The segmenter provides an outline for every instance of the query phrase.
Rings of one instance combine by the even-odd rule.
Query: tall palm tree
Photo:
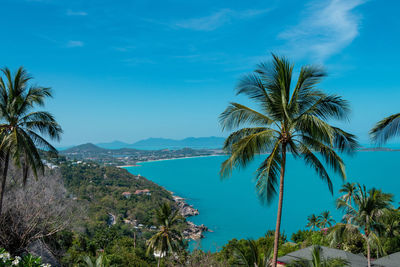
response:
[[[290,151],[295,158],[302,158],[310,167],[314,168],[319,177],[326,182],[332,194],[333,186],[329,175],[320,159],[321,158],[338,173],[344,180],[345,176],[345,165],[335,149],[341,152],[350,152],[358,146],[354,136],[340,129],[329,124],[326,120],[333,119],[341,120],[346,119],[349,111],[348,103],[339,96],[327,94],[317,88],[317,86],[325,74],[320,68],[313,66],[302,66],[296,85],[292,88],[292,78],[293,66],[285,57],[278,57],[273,54],[272,65],[264,63],[259,64],[254,73],[246,76],[240,81],[236,89],[238,94],[245,94],[259,106],[259,111],[238,103],[231,103],[220,116],[220,120],[223,130],[236,130],[225,140],[224,149],[230,156],[221,166],[221,177],[229,176],[235,167],[245,167],[257,154],[270,153],[257,169],[256,180],[256,187],[261,200],[270,203],[277,192],[277,186],[279,182],[279,195],[274,247],[273,265],[276,267],[283,200],[286,154]],[[321,157],[317,157],[316,153],[320,153]]]
[[[339,193],[343,193],[343,196],[342,194],[341,199],[345,201],[346,203],[350,204],[355,193],[356,195],[357,191],[357,187],[355,183],[348,183],[350,182],[343,184],[341,190],[340,188]]]
[[[319,223],[320,223],[319,217],[314,214],[312,214],[307,218],[308,222],[306,226],[306,227],[310,227],[312,231],[313,230],[315,229],[313,228],[319,227]]]
[[[54,118],[50,113],[43,111],[38,111],[37,108],[43,106],[46,98],[52,96],[51,89],[34,85],[29,85],[32,78],[21,66],[13,76],[8,68],[1,69],[2,77],[0,75],[0,124],[1,150],[3,157],[0,194],[0,215],[2,210],[2,206],[10,158],[16,167],[22,169],[23,181],[25,183],[28,176],[28,172],[32,171],[35,177],[44,172],[44,166],[39,154],[39,149],[57,153],[57,150],[42,136],[46,136],[53,140],[58,141],[62,132],[61,128]]]
[[[400,133],[400,113],[397,113],[385,118],[377,123],[370,132],[370,135],[373,141],[377,143],[385,143],[391,138],[398,136]]]
[[[352,228],[351,226],[357,227],[358,229],[363,231],[367,246],[367,251],[368,267],[371,267],[371,241],[379,247],[379,239],[376,234],[377,230],[379,229],[380,221],[387,209],[391,208],[391,204],[393,200],[393,196],[390,194],[384,193],[380,190],[373,188],[367,191],[365,186],[358,185],[357,195],[356,193],[353,197],[353,201],[354,205],[351,205],[339,198],[337,201],[337,207],[345,211],[345,215],[347,223],[347,228]]]
[[[318,216],[319,222],[319,227],[322,228],[326,228],[326,226],[331,227],[335,222],[335,221],[330,214],[330,211],[325,211],[321,213],[322,214]]]
[[[160,207],[160,209],[156,211],[156,217],[157,221],[160,226],[158,232],[153,235],[147,242],[147,255],[152,251],[159,254],[158,261],[158,266],[160,266],[161,258],[165,256],[172,255],[183,247],[183,238],[181,233],[176,229],[177,223],[180,222],[182,217],[179,215],[178,210],[172,210],[171,206],[167,203],[163,203]]]
[[[234,247],[234,254],[238,259],[238,263],[240,266],[255,267],[269,267],[271,263],[272,257],[272,247],[268,248],[262,248],[262,246],[258,245],[256,241],[249,239],[246,242],[249,249],[248,251],[241,246]]]

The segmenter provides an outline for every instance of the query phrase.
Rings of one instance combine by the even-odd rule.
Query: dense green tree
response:
[[[177,209],[173,211],[169,203],[163,203],[160,207],[156,212],[156,217],[159,225],[159,229],[147,242],[148,249],[147,250],[147,255],[152,251],[158,254],[158,266],[160,266],[161,258],[166,257],[175,253],[182,249],[184,246],[182,234],[177,230],[177,226],[180,220],[182,219]]]
[[[296,243],[300,243],[303,242],[311,236],[314,231],[308,230],[298,230],[298,231],[292,234],[291,236],[291,240]]]
[[[218,258],[220,262],[225,263],[225,266],[234,266],[238,264],[238,249],[243,253],[245,257],[249,259],[253,257],[251,252],[252,250],[249,243],[248,239],[241,239],[239,240],[235,239],[231,239],[227,244],[223,246],[220,252],[216,253]],[[269,251],[273,248],[274,240],[274,231],[269,230],[264,236],[254,240],[255,246],[262,252],[258,254],[260,255],[265,252]],[[280,244],[280,252],[283,256],[284,253],[290,251],[294,251],[288,247],[284,247],[284,245],[287,241],[286,235],[281,233],[279,238]],[[243,261],[240,263],[245,264]],[[281,249],[284,248],[284,250]]]
[[[151,263],[153,263],[153,259],[145,256],[145,250],[141,246],[137,246],[134,239],[129,237],[123,237],[114,241],[106,251],[109,261],[111,266],[131,266],[144,267],[151,266]]]
[[[5,189],[10,158],[16,167],[22,169],[23,182],[25,183],[28,176],[28,172],[32,171],[35,177],[44,172],[44,166],[39,153],[39,149],[57,153],[57,150],[42,136],[47,136],[53,140],[59,140],[62,131],[59,125],[51,114],[45,111],[36,111],[37,107],[43,106],[46,98],[52,96],[51,88],[29,85],[32,78],[21,66],[13,76],[8,68],[0,69],[4,77],[0,77],[0,123],[1,155],[4,160],[2,164],[1,186],[0,191],[0,215],[2,211],[3,198]]]
[[[250,267],[269,267],[271,263],[272,257],[272,246],[268,247],[262,246],[254,240],[249,239],[245,241],[247,249],[242,246],[238,246],[234,247],[234,255],[236,256],[238,265]]]
[[[398,136],[400,132],[400,113],[397,113],[385,118],[377,123],[370,131],[370,135],[373,141],[380,144],[385,143],[391,138]]]
[[[400,236],[400,211],[396,209],[388,209],[383,211],[383,215],[380,218],[380,226],[381,226],[378,230],[380,236],[391,238],[398,236]]]
[[[390,194],[384,193],[380,190],[373,188],[367,191],[365,186],[358,185],[357,193],[353,195],[353,205],[350,204],[339,198],[337,201],[337,208],[344,210],[347,223],[342,228],[341,232],[346,233],[355,228],[364,232],[364,234],[367,246],[367,251],[368,267],[371,267],[371,243],[372,243],[379,248],[381,248],[379,239],[377,233],[381,223],[381,219],[388,208],[390,208],[393,196]]]
[[[380,242],[382,246],[384,251],[388,254],[394,253],[399,251],[400,247],[400,211],[397,209],[388,209],[384,210],[383,214],[380,218],[379,223],[377,226],[377,234],[381,242]]]
[[[230,156],[221,166],[221,173],[223,177],[228,176],[235,167],[245,167],[257,154],[270,153],[257,170],[256,178],[257,182],[256,186],[261,200],[270,202],[277,192],[278,183],[279,198],[275,234],[273,266],[276,266],[283,203],[284,181],[286,165],[286,156],[289,151],[296,158],[301,158],[316,171],[319,177],[326,182],[330,191],[332,192],[332,183],[329,175],[320,159],[324,160],[334,171],[338,172],[344,180],[345,176],[345,165],[336,151],[343,152],[351,152],[358,146],[354,136],[336,127],[330,125],[327,121],[331,119],[341,120],[346,119],[349,111],[348,103],[339,96],[326,94],[317,87],[322,78],[326,76],[325,72],[320,68],[313,66],[302,67],[296,84],[292,86],[293,65],[285,58],[273,55],[273,60],[271,65],[264,63],[259,64],[254,74],[247,75],[239,83],[237,87],[237,94],[244,94],[259,105],[259,111],[238,103],[231,103],[220,116],[220,120],[223,130],[236,130],[225,140],[224,149]],[[317,157],[317,152],[322,157]]]

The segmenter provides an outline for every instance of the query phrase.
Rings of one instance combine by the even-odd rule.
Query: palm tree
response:
[[[368,267],[371,267],[371,241],[378,247],[380,246],[376,232],[378,231],[380,225],[380,221],[386,210],[390,208],[393,197],[391,194],[384,193],[380,190],[373,188],[367,191],[365,186],[357,185],[358,189],[356,194],[353,197],[353,201],[354,205],[351,205],[339,198],[337,201],[337,207],[345,211],[345,215],[347,223],[346,226],[348,229],[355,228],[364,231],[364,236],[367,246],[367,251]]]
[[[331,258],[325,259],[323,256],[322,252],[322,248],[319,246],[314,246],[312,247],[311,256],[311,260],[307,260],[301,259],[302,260],[297,260],[285,266],[290,267],[339,267],[348,266],[349,263],[345,260],[338,258]]]
[[[330,211],[323,211],[319,217],[318,215],[319,223],[319,227],[322,228],[326,228],[326,226],[331,227],[335,222],[335,221],[330,214]]]
[[[327,123],[327,119],[346,119],[349,111],[348,103],[339,96],[326,94],[316,87],[325,74],[320,68],[312,66],[302,66],[296,85],[291,89],[293,66],[286,58],[273,55],[272,66],[265,63],[259,64],[254,74],[247,75],[239,83],[236,89],[238,94],[245,94],[259,106],[259,111],[238,103],[231,103],[220,116],[220,120],[223,130],[236,130],[225,140],[224,149],[229,157],[221,166],[221,176],[225,177],[230,175],[233,169],[237,167],[245,167],[257,154],[270,153],[257,169],[256,178],[256,187],[261,200],[270,203],[277,192],[277,186],[279,182],[279,195],[274,247],[273,266],[276,266],[282,210],[286,161],[287,152],[291,152],[295,158],[302,158],[307,164],[313,168],[321,179],[326,182],[332,194],[333,186],[329,175],[316,153],[344,179],[345,175],[345,165],[335,150],[342,152],[351,152],[358,146],[354,136],[342,130]]]
[[[346,203],[350,204],[352,200],[353,196],[353,195],[357,193],[357,187],[355,183],[351,183],[347,182],[349,183],[345,183],[339,191],[339,193],[343,193],[343,196],[342,194],[341,199],[345,201]]]
[[[390,238],[392,238],[400,235],[400,211],[395,209],[387,209],[389,210],[385,210],[383,215],[380,220],[381,225],[381,229],[379,229],[379,234],[380,236],[384,236]]]
[[[238,260],[239,265],[250,267],[269,267],[271,263],[272,257],[272,248],[263,248],[259,245],[253,240],[249,239],[245,242],[249,249],[249,252],[241,246],[234,247],[234,253]]]
[[[36,111],[37,107],[43,106],[45,98],[53,96],[51,90],[52,89],[38,86],[30,86],[29,84],[32,79],[21,66],[13,76],[8,68],[0,69],[4,77],[0,77],[0,127],[1,149],[4,160],[2,170],[0,196],[0,215],[2,210],[2,206],[10,158],[16,167],[22,170],[23,179],[24,185],[28,176],[28,172],[32,171],[35,177],[44,172],[44,166],[39,154],[39,149],[57,153],[57,150],[42,136],[48,136],[50,139],[58,141],[62,132],[61,128],[50,113],[43,111]]]
[[[314,228],[319,227],[319,222],[320,224],[319,217],[314,214],[312,214],[307,218],[308,222],[306,226],[307,227],[311,227],[311,230],[314,230]]]
[[[183,247],[183,238],[180,232],[176,229],[177,223],[180,222],[182,217],[179,214],[177,209],[173,211],[171,207],[168,203],[163,203],[160,207],[160,209],[156,211],[156,217],[157,221],[160,226],[159,231],[150,238],[147,242],[147,256],[151,250],[159,254],[158,261],[158,266],[160,266],[161,258],[165,256],[171,255],[175,252],[179,250]]]
[[[398,136],[400,132],[400,113],[397,113],[385,118],[377,123],[370,132],[370,135],[373,141],[377,143],[385,143],[391,138]]]

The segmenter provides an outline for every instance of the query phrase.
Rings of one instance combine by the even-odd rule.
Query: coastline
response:
[[[183,232],[183,237],[186,239],[196,241],[204,238],[203,232],[214,232],[204,225],[205,224],[198,225],[188,220],[188,217],[196,216],[200,214],[200,212],[193,205],[186,202],[186,199],[177,195],[172,191],[167,190],[164,186],[157,184],[163,188],[170,194],[172,198],[175,203],[180,215],[185,219],[186,228]],[[119,166],[117,167],[121,168],[125,168],[141,166],[136,164],[135,165]],[[211,155],[207,156],[197,156],[200,157],[204,157],[217,156],[219,155]],[[184,157],[180,158],[175,159],[192,158],[198,158],[196,157]],[[156,160],[156,161],[173,160],[171,159]]]
[[[161,159],[155,160],[143,161],[139,161],[136,163],[140,163],[157,162],[161,161],[178,160],[183,159],[200,158],[210,157],[221,156],[225,156],[223,155],[213,154],[211,155],[198,156],[182,157],[175,158]]]
[[[172,196],[173,199],[177,205],[180,215],[186,219],[189,217],[196,216],[200,214],[200,213],[197,209],[193,207],[193,205],[188,204],[185,199],[179,196],[175,195],[173,191],[168,191]],[[209,232],[213,232],[204,225],[205,224],[197,225],[192,222],[188,220],[186,220],[187,229],[184,230],[183,233],[184,238],[193,240],[195,241],[204,238],[203,232],[207,231]]]
[[[118,168],[123,168],[134,167],[138,167],[141,165],[122,165],[120,166],[115,166]]]
[[[223,155],[217,154],[213,154],[211,155],[197,156],[183,157],[171,158],[165,159],[161,159],[145,161],[137,161],[135,165],[125,165],[117,166],[115,167],[121,168],[138,167],[142,166],[137,164],[141,163],[145,163],[158,162],[162,161],[177,160],[184,159],[201,158],[212,157],[221,156],[225,156]]]

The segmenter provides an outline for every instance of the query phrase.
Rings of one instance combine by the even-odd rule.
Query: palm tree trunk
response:
[[[161,258],[161,254],[158,260],[157,267],[160,267]]]
[[[367,247],[367,259],[368,267],[371,267],[371,260],[370,249],[369,234],[367,227],[365,228],[365,232]],[[367,225],[368,223],[368,216],[367,218]]]
[[[278,207],[276,225],[275,231],[274,246],[273,257],[272,266],[275,267],[277,266],[278,248],[279,242],[280,230],[282,211],[283,200],[284,184],[285,167],[286,159],[286,143],[282,143],[282,159],[280,175],[280,181],[279,194]]]
[[[370,251],[369,234],[368,227],[369,223],[369,219],[367,215],[366,217],[366,222],[365,233],[367,245],[367,259],[368,267],[371,267],[371,258]]]
[[[371,267],[371,259],[370,250],[370,246],[368,238],[368,236],[366,236],[367,238],[367,255],[368,267]]]
[[[0,215],[2,214],[3,200],[5,189],[7,176],[9,160],[9,151],[7,151],[5,158],[3,169],[1,184],[0,199]]]

